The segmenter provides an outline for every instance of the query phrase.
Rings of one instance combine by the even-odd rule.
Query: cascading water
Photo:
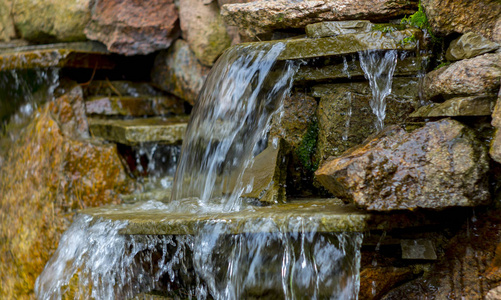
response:
[[[383,52],[378,50],[359,51],[360,64],[365,76],[369,81],[372,93],[372,98],[370,103],[373,113],[377,116],[376,127],[377,131],[381,131],[384,126],[384,120],[386,116],[386,97],[391,94],[393,75],[396,67],[398,54],[398,50],[392,50]]]
[[[235,234],[224,220],[218,219],[218,213],[236,211],[245,215],[252,215],[255,209],[238,198],[245,187],[241,182],[243,172],[251,163],[259,141],[265,136],[271,116],[281,105],[282,98],[289,92],[296,67],[292,62],[275,62],[285,46],[279,43],[272,46],[237,46],[224,53],[212,70],[192,114],[185,138],[173,188],[172,201],[168,203],[149,201],[128,207],[127,214],[136,215],[144,211],[153,212],[167,218],[173,215],[191,220],[200,215],[208,217],[210,221],[195,225],[195,234],[152,236],[121,235],[120,230],[127,226],[126,222],[112,221],[81,215],[62,238],[59,247],[37,280],[35,291],[38,299],[61,299],[64,294],[74,298],[117,299],[129,299],[140,293],[155,290],[168,291],[177,298],[218,299],[256,298],[265,295],[270,298],[297,299],[308,298],[357,299],[359,287],[361,233],[329,233],[317,232],[317,221],[297,216],[288,218],[287,225],[277,223],[270,218],[264,217],[239,223],[240,233]]]

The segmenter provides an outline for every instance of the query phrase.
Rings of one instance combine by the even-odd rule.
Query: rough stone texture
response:
[[[464,59],[472,58],[479,55],[486,53],[491,52],[499,48],[501,46],[497,43],[493,42],[482,36],[478,34],[472,32],[468,32],[457,39],[451,42],[447,50],[446,55],[446,59],[450,61],[454,61]]]
[[[375,266],[376,267],[365,268],[360,271],[360,291],[358,297],[360,299],[379,299],[391,289],[397,285],[407,281],[413,278],[413,271],[409,268],[388,267],[386,266],[381,267]]]
[[[450,98],[459,95],[472,95],[496,93],[500,87],[501,69],[501,53],[493,53],[491,54],[486,54],[469,59],[462,60],[428,73],[425,78],[424,87],[424,92],[427,100],[440,95],[446,98]]]
[[[494,160],[501,163],[501,107],[501,90],[500,88],[498,95],[497,101],[492,116],[492,124],[495,128],[495,134],[492,141],[489,154]]]
[[[389,0],[360,1],[352,0],[323,0],[319,1],[303,0],[298,1],[288,0],[283,0],[271,1],[262,0],[254,2],[241,4],[224,5],[221,10],[224,20],[230,25],[238,25],[241,31],[250,36],[270,31],[274,29],[291,28],[302,28],[309,24],[324,21],[334,21],[360,19],[375,21],[389,20],[398,16],[408,15],[414,13],[417,9],[417,1]]]
[[[210,67],[223,51],[231,45],[231,40],[226,30],[225,25],[219,12],[219,8],[216,2],[205,4],[199,0],[182,0],[179,5],[179,10],[181,22],[181,28],[183,33],[183,37],[188,43],[190,48],[201,63]]]
[[[348,34],[364,32],[369,32],[372,28],[373,24],[371,22],[364,20],[356,20],[354,21],[345,21],[325,22],[310,24],[306,26],[306,33],[308,37],[313,38],[333,36],[341,34]]]
[[[497,0],[423,0],[422,3],[425,12],[432,27],[433,32],[439,35],[447,35],[456,32],[461,33],[474,32],[482,35],[494,41],[501,42],[501,10],[501,3]]]
[[[319,124],[319,131],[316,156],[321,163],[330,156],[338,156],[350,148],[359,144],[376,131],[375,125],[377,118],[374,114],[369,104],[372,98],[371,90],[368,83],[348,83],[344,84],[332,84],[320,85],[313,87],[313,96],[321,98],[317,111],[317,116]],[[385,124],[401,124],[413,110],[419,101],[418,90],[418,81],[413,78],[394,78],[392,92],[386,99],[387,106]]]
[[[17,143],[12,145],[0,171],[1,216],[0,225],[0,299],[32,299],[35,280],[55,250],[61,234],[71,223],[72,215],[77,209],[119,202],[118,194],[131,192],[133,187],[124,170],[115,146],[110,144],[101,144],[82,139],[82,132],[77,132],[85,127],[84,117],[78,107],[82,107],[81,91],[75,89],[52,104],[44,105],[34,117]],[[68,120],[72,115],[76,119]]]
[[[184,106],[182,100],[174,96],[157,96],[121,97],[117,96],[113,97],[103,96],[96,96],[86,100],[85,105],[87,114],[111,115],[132,116],[148,116],[174,114],[179,115],[184,113]]]
[[[490,290],[487,294],[485,299],[488,300],[497,300],[501,299],[501,286],[499,286],[495,288]]]
[[[432,241],[428,239],[406,239],[401,241],[402,259],[411,259],[432,260],[436,260],[437,256],[435,250],[435,248]]]
[[[92,16],[91,20],[85,29],[85,33],[87,38],[100,41],[107,45],[108,49],[112,52],[128,55],[148,54],[161,49],[167,49],[171,44],[179,35],[179,30],[178,13],[173,0],[151,0],[146,3],[140,1],[130,0],[100,0],[95,2],[92,8]]]
[[[90,19],[91,15],[90,6],[90,0],[75,1],[59,0],[48,0],[44,1],[34,0],[13,0],[12,14],[15,26],[21,37],[28,40],[38,42],[44,42],[57,40],[60,41],[70,41],[85,40],[84,28]]]
[[[154,96],[163,96],[166,94],[164,92],[154,87],[150,84],[145,82],[119,81],[98,80],[94,80],[83,87],[84,95],[85,97],[100,96],[126,96],[137,97],[145,95]]]
[[[486,174],[489,168],[487,152],[483,145],[476,139],[473,131],[455,120],[445,119],[437,122],[431,122],[411,133],[395,126],[366,144],[358,147],[338,158],[326,162],[315,174],[317,179],[333,194],[350,200],[360,207],[370,210],[386,211],[390,210],[423,208],[438,209],[455,206],[473,206],[487,204],[490,199]]]
[[[0,41],[10,41],[11,39],[16,37],[16,34],[13,21],[11,15],[12,0],[0,0]]]
[[[481,96],[458,97],[450,99],[440,104],[436,103],[421,107],[410,115],[410,117],[415,118],[445,117],[470,116],[490,116],[494,108],[496,96],[494,95],[479,95]]]
[[[196,101],[209,71],[210,69],[200,64],[187,44],[184,40],[177,40],[173,46],[167,51],[163,51],[159,53],[155,60],[154,67],[151,74],[152,80],[158,87],[183,99],[193,105]]]

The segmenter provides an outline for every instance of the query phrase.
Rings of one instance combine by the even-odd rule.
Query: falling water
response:
[[[378,50],[359,51],[360,64],[365,76],[369,81],[372,93],[372,98],[370,103],[373,113],[377,116],[376,129],[380,132],[384,126],[384,121],[386,114],[386,103],[385,99],[391,92],[393,77],[397,62],[398,50],[392,50],[383,52]]]
[[[284,47],[282,43],[254,50],[247,46],[237,46],[224,53],[212,70],[192,114],[176,174],[172,201],[168,203],[149,201],[126,207],[108,208],[111,214],[116,208],[134,216],[146,211],[168,218],[172,216],[189,220],[202,216],[210,221],[196,224],[194,232],[176,235],[148,236],[120,235],[121,231],[128,223],[86,216],[80,216],[63,236],[57,250],[36,282],[35,292],[39,299],[60,299],[69,295],[75,299],[87,298],[104,299],[129,299],[140,293],[152,291],[166,291],[178,298],[215,299],[257,298],[266,295],[272,298],[297,299],[358,299],[361,233],[329,233],[317,232],[317,221],[295,215],[279,225],[270,217],[243,219],[238,223],[239,233],[234,233],[226,221],[218,218],[218,213],[238,210],[244,216],[251,216],[255,211],[254,207],[238,199],[244,188],[241,180],[243,171],[251,162],[260,141],[265,135],[271,116],[281,105],[281,100],[289,91],[296,66],[289,62],[275,62]]]

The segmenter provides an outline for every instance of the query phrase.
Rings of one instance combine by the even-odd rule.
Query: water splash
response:
[[[292,78],[297,68],[292,62],[277,63],[276,59],[284,49],[285,45],[278,43],[272,46],[266,44],[259,46],[236,46],[226,51],[212,69],[194,107],[185,137],[173,187],[172,199],[197,198],[205,205],[214,207],[214,201],[220,200],[221,206],[216,209],[231,210],[238,209],[240,195],[244,188],[241,183],[242,174],[252,158],[254,148],[265,133],[271,117],[292,86]]]
[[[376,116],[377,120],[375,125],[378,131],[382,130],[384,126],[384,121],[386,114],[386,103],[385,99],[391,92],[393,76],[396,67],[398,54],[398,50],[392,50],[383,52],[378,50],[368,50],[359,52],[360,64],[365,76],[369,81],[372,93],[372,97],[370,104],[373,112]]]

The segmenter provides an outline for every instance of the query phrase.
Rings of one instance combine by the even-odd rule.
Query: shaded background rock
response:
[[[49,0],[45,1],[31,0],[14,0],[12,8],[12,15],[15,27],[22,38],[32,41],[37,42],[66,41],[76,41],[85,40],[84,28],[90,19],[91,15],[90,6],[90,0],[75,1],[59,0]]]
[[[216,2],[205,4],[199,0],[182,0],[179,5],[179,9],[181,21],[181,28],[183,33],[183,37],[188,43],[190,48],[201,63],[207,66],[211,66],[222,52],[231,45],[231,40],[227,32],[226,27],[219,13],[219,8]]]
[[[173,0],[152,0],[144,3],[132,0],[96,0],[92,8],[92,16],[90,21],[85,30],[86,37],[92,40],[97,40],[106,44],[109,51],[127,55],[149,54],[155,51],[168,48],[171,44],[180,34],[179,27],[178,13]]]
[[[183,99],[192,105],[194,104],[203,85],[210,68],[201,65],[187,44],[184,40],[178,39],[169,50],[160,52],[156,57],[154,66],[151,74],[152,80],[158,87]]]
[[[457,39],[451,42],[447,50],[446,57],[447,60],[452,61],[471,58],[486,53],[496,50],[500,47],[498,43],[493,42],[482,36],[478,34],[472,32],[468,32]]]
[[[431,122],[411,133],[406,133],[403,129],[396,127],[391,128],[367,144],[351,150],[340,157],[326,162],[315,174],[317,179],[334,195],[352,200],[357,206],[370,210],[386,211],[390,210],[423,208],[440,209],[455,206],[475,206],[489,203],[490,197],[486,175],[489,168],[487,152],[483,145],[476,139],[473,131],[460,123],[449,118],[436,122]]]
[[[448,35],[456,32],[461,33],[474,32],[482,35],[494,41],[501,42],[501,10],[501,3],[496,0],[423,0],[422,4],[434,33],[441,35]]]

